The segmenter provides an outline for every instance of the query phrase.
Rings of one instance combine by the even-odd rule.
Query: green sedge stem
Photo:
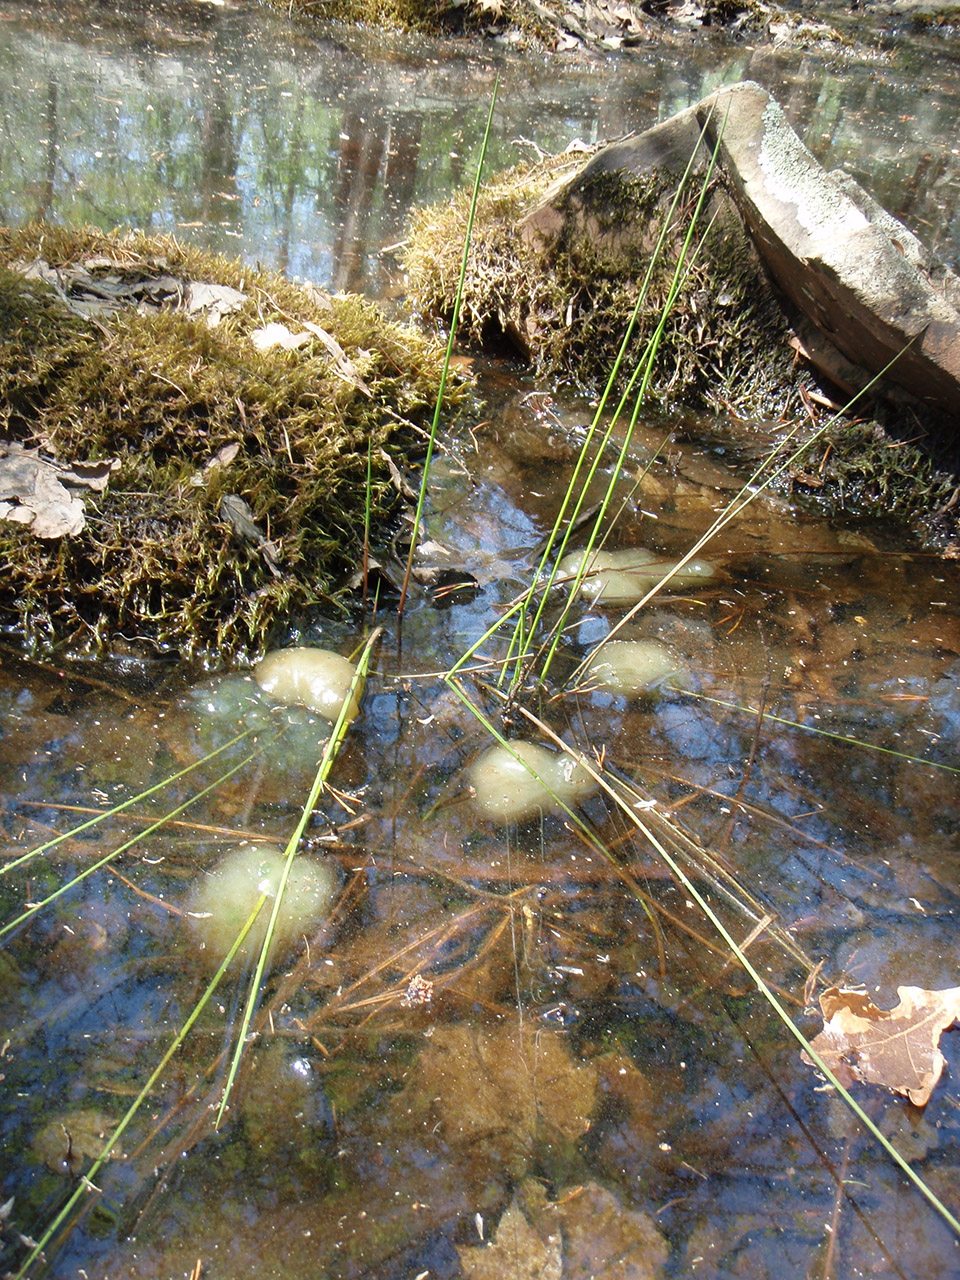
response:
[[[480,149],[473,191],[468,217],[458,284],[441,373],[439,387],[424,462],[409,551],[398,606],[398,617],[402,618],[428,489],[430,468],[438,431],[443,402],[458,326],[475,217],[480,191],[482,175],[499,87],[499,73],[495,80],[484,133]]]
[[[113,1132],[91,1167],[65,1205],[46,1229],[16,1274],[15,1280],[23,1280],[35,1260],[40,1256],[86,1194],[91,1194],[93,1180],[110,1155],[172,1058],[184,1041],[217,988],[256,920],[266,900],[266,896],[262,894],[217,971],[187,1019],[176,1035],[157,1066]]]
[[[219,1128],[226,1110],[247,1041],[247,1036],[261,988],[289,874],[301,839],[341,748],[351,721],[350,708],[356,693],[364,681],[373,649],[383,629],[378,627],[369,637],[358,660],[355,672],[330,736],[324,748],[308,797],[296,826],[287,843],[284,853],[284,863],[274,899],[272,910],[252,979],[234,1051],[217,1114],[215,1127]]]
[[[0,876],[12,871],[24,863],[69,839],[124,811],[140,801],[149,798],[253,733],[255,729],[248,729],[198,760],[118,805],[88,820],[66,832],[28,851],[0,868]]]
[[[860,748],[891,756],[915,764],[955,774],[960,774],[960,767],[926,759],[909,753],[871,743],[867,741],[816,726],[810,725],[768,712],[760,712],[762,719],[791,728],[801,730]],[[691,691],[684,690],[685,696],[726,708],[755,718],[758,714],[757,709],[730,701]]]
[[[49,905],[114,859],[164,826],[197,801],[218,787],[259,755],[262,749],[252,753],[201,790],[99,859],[41,901],[34,903],[18,916],[0,929],[0,939],[45,907]]]

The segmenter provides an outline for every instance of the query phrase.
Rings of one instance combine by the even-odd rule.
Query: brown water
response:
[[[269,978],[225,1124],[212,1122],[247,987],[241,976],[223,982],[95,1182],[88,1213],[49,1255],[57,1276],[208,1276],[452,1277],[457,1276],[958,1277],[958,1239],[828,1091],[644,834],[602,794],[575,811],[502,827],[475,811],[465,777],[490,735],[439,676],[480,638],[530,580],[592,411],[587,402],[491,366],[488,423],[448,443],[433,471],[428,528],[432,560],[472,572],[478,588],[442,604],[415,599],[404,620],[402,652],[390,603],[363,705],[301,851],[336,865],[340,885],[329,915]],[[717,581],[657,598],[627,632],[672,644],[691,674],[689,689],[638,702],[562,684],[624,611],[576,607],[545,695],[521,700],[567,742],[603,757],[610,778],[636,786],[640,817],[742,943],[773,916],[747,952],[809,1036],[821,1023],[803,1004],[808,964],[824,963],[821,979],[861,983],[886,1008],[901,984],[936,989],[957,986],[960,571],[863,522],[831,523],[782,497],[762,496],[710,546]],[[297,823],[326,733],[321,724],[266,708],[243,673],[208,675],[167,662],[69,660],[34,664],[6,648],[0,673],[0,786],[4,851],[8,859],[165,780],[250,728],[250,735],[116,817],[74,835],[0,878],[4,921],[31,914],[2,938],[2,1182],[4,1266],[14,1270],[64,1202],[177,1033],[209,979],[183,917],[192,884],[240,838],[286,842]],[[438,195],[466,169],[494,60],[513,76],[497,143],[504,160],[533,108],[541,146],[666,114],[717,79],[789,58],[718,45],[674,68],[651,57],[613,78],[609,67],[538,65],[500,56],[479,68],[443,51],[395,51],[374,68],[361,36],[326,38],[236,9],[204,15],[170,44],[30,21],[8,9],[6,63],[3,183],[8,217],[26,214],[40,160],[28,85],[54,82],[58,128],[48,213],[126,215],[202,237],[331,282],[340,269],[388,289],[378,250],[402,225],[383,194],[391,122],[366,212],[356,190],[331,204],[347,146],[415,100],[421,133],[404,200]],[[696,443],[696,425],[675,417],[642,424],[616,493],[627,503],[613,540],[676,556],[690,546],[740,486],[722,450]],[[877,1086],[856,1086],[858,1100],[955,1216],[960,1212],[960,1055],[953,1030],[941,1037],[947,1072],[923,1110]],[[806,55],[789,62],[794,111],[819,103],[808,128],[886,179],[925,148],[952,164],[945,132],[911,148],[895,112],[843,97],[824,62]],[[197,138],[231,136],[239,199],[203,206]],[[535,735],[518,708],[504,721],[492,668],[463,678],[464,693],[509,736]],[[320,621],[293,638],[351,652],[374,618]],[[937,91],[910,90],[914,112],[947,113],[956,81],[933,59]],[[849,79],[905,107],[909,89],[881,62]],[[298,102],[306,131],[292,178],[268,167],[289,131]],[[902,201],[934,218],[944,191],[920,179]],[[110,860],[61,897],[58,888],[108,855]],[[349,270],[344,258],[348,222],[360,246]],[[506,640],[493,637],[480,656],[502,658]],[[81,186],[70,158],[89,149]],[[202,169],[213,201],[224,177]],[[891,154],[866,142],[880,128]],[[949,218],[932,237],[952,245]],[[188,800],[172,823],[150,826]]]

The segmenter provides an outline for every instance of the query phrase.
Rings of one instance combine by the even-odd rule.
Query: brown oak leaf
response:
[[[825,1027],[810,1044],[844,1086],[855,1081],[881,1085],[907,1096],[918,1108],[927,1104],[946,1062],[938,1046],[941,1033],[960,1018],[960,987],[934,992],[917,987],[901,986],[897,988],[900,1003],[890,1011],[875,1006],[865,992],[831,987],[819,997]],[[803,1059],[813,1065],[812,1059],[804,1052]]]

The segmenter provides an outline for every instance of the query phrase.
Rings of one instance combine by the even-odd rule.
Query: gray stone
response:
[[[747,82],[723,89],[701,102],[696,110],[710,147],[719,140],[719,161],[756,246],[776,284],[794,308],[849,360],[872,376],[894,361],[886,376],[932,409],[953,413],[960,411],[960,283],[949,271],[934,268],[917,240],[850,180],[829,175],[798,138],[773,98],[760,86]]]
[[[544,253],[570,227],[596,241],[607,255],[621,255],[627,270],[627,252],[651,241],[651,227],[603,226],[587,194],[598,175],[621,173],[636,176],[656,170],[679,177],[694,154],[694,171],[703,174],[715,149],[718,171],[753,245],[780,297],[794,334],[793,346],[832,382],[851,394],[886,369],[883,390],[904,392],[937,415],[960,413],[960,279],[932,260],[918,240],[845,173],[827,173],[794,132],[776,101],[759,84],[744,82],[723,89],[641,135],[614,143],[594,155],[574,176],[558,183],[520,223],[519,233],[527,244]],[[715,232],[728,237],[735,235],[729,218],[721,217]],[[724,195],[715,193],[708,212],[725,212]]]

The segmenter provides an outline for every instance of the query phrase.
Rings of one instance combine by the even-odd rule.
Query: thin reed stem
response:
[[[458,283],[441,372],[438,392],[424,460],[420,488],[414,518],[410,546],[398,604],[398,618],[402,619],[414,561],[429,484],[429,474],[437,437],[444,397],[458,326],[475,217],[480,191],[482,175],[499,87],[499,74],[494,85],[478,159],[473,191],[468,217]]]

